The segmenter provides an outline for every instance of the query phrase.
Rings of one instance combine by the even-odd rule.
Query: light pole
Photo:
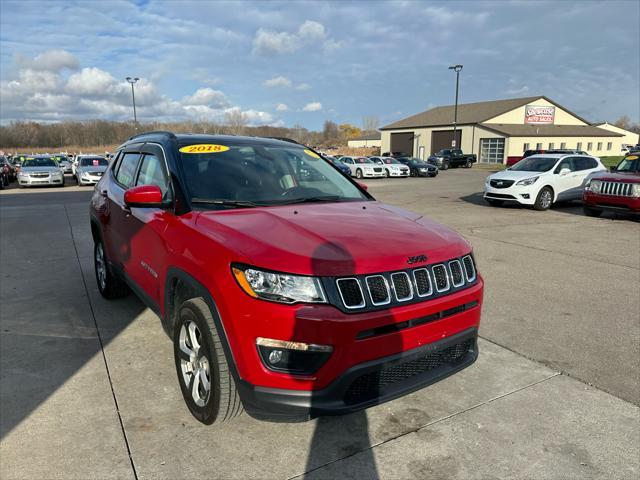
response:
[[[132,96],[133,107],[134,119],[134,125],[137,130],[137,118],[135,100],[134,84],[140,79],[137,77],[134,78],[130,77],[126,77],[126,81],[130,83],[131,84]]]
[[[463,65],[457,64],[458,65],[449,66],[448,69],[456,71],[456,91],[455,95],[454,118],[454,125],[452,146],[459,148],[457,144],[456,136],[457,124],[457,113],[458,103],[459,81],[459,72],[463,69]]]

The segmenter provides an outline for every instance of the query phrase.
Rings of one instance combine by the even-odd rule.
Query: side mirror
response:
[[[162,207],[162,192],[158,186],[154,185],[144,185],[142,186],[133,187],[125,191],[124,196],[124,201],[127,206],[132,207]]]
[[[368,185],[365,184],[360,182],[356,182],[360,188],[364,189],[365,191],[368,190]]]
[[[562,176],[569,174],[572,171],[568,168],[562,168],[559,173]]]

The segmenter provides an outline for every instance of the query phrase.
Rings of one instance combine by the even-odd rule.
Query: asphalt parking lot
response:
[[[194,420],[183,403],[174,368],[172,345],[161,330],[160,321],[133,296],[110,303],[100,297],[95,285],[87,204],[92,189],[78,188],[0,191],[0,478],[382,478],[638,478],[640,470],[640,222],[607,214],[600,218],[583,217],[580,205],[563,205],[543,213],[515,207],[495,208],[484,205],[480,194],[487,171],[461,169],[444,172],[435,179],[369,180],[370,192],[380,200],[427,215],[456,229],[474,245],[478,266],[486,281],[479,361],[465,371],[431,387],[361,413],[297,424],[262,423],[246,416],[221,427],[207,427]]]

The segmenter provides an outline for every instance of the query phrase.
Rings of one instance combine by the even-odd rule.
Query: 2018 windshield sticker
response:
[[[207,144],[193,144],[195,145],[190,145],[180,148],[179,151],[183,153],[194,154],[214,153],[218,153],[227,151],[231,148],[225,145]]]
[[[635,160],[639,158],[638,156],[632,155],[634,156],[630,156],[626,157],[626,160]]]
[[[319,158],[321,157],[314,152],[310,150],[306,149],[305,148],[304,153],[314,158]]]

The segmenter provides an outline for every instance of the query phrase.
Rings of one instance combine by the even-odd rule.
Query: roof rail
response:
[[[177,138],[176,137],[174,133],[169,131],[166,131],[160,130],[158,131],[153,131],[145,132],[131,136],[128,140],[132,140],[132,139],[144,136],[156,134],[163,134],[168,136],[173,139]]]

